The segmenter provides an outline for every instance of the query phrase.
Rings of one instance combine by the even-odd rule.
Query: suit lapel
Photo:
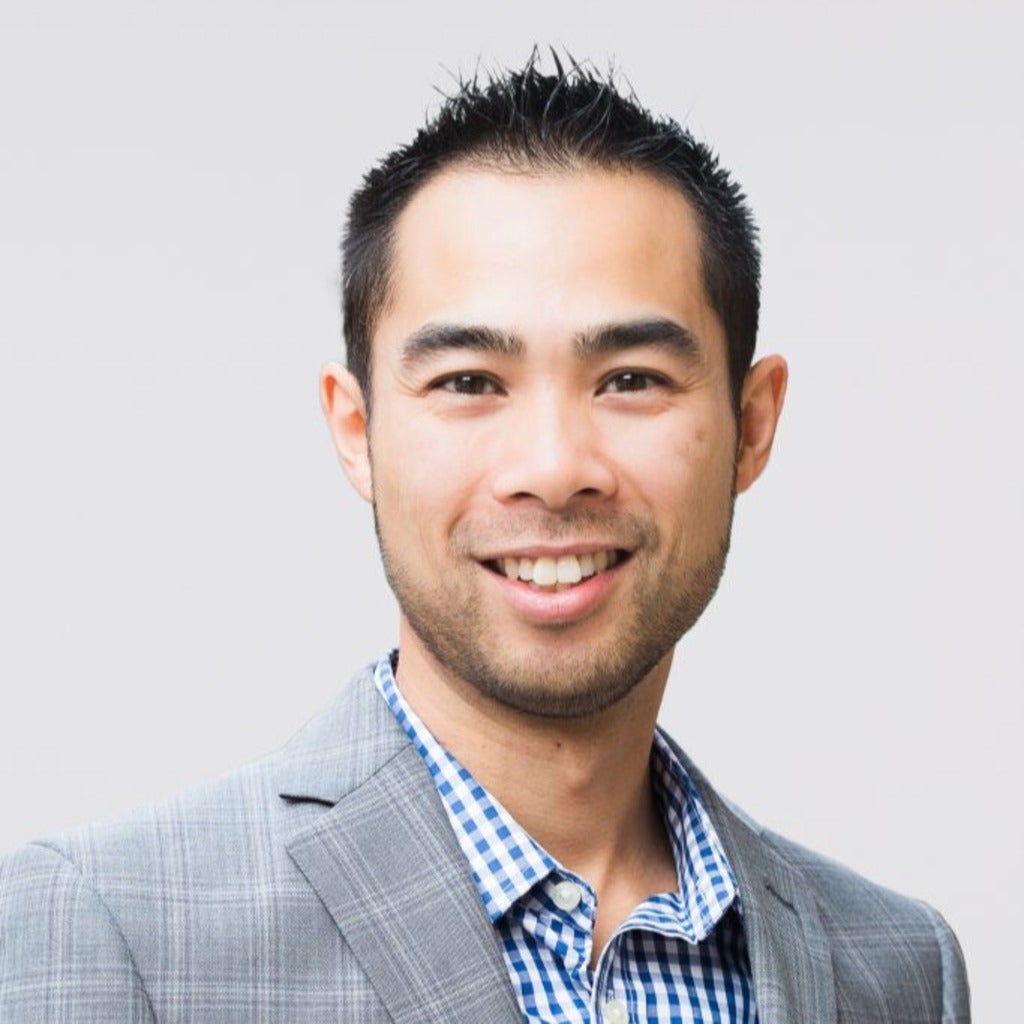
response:
[[[684,754],[676,748],[708,811],[737,879],[757,1003],[759,1024],[835,1024],[837,1014],[830,948],[817,909],[800,874],[773,849],[754,824],[726,804]]]
[[[290,841],[287,850],[327,908],[396,1024],[512,1024],[521,1020],[496,933],[485,912],[435,788],[415,749],[407,742],[380,769]]]
[[[290,840],[287,850],[337,924],[396,1024],[518,1024],[521,1018],[496,934],[487,917],[429,773],[377,692],[368,670],[348,687],[337,705],[298,736],[283,777],[282,796],[290,800],[311,800],[333,806]],[[815,905],[800,875],[762,836],[758,827],[727,805],[677,746],[673,745],[698,790],[738,880],[760,1024],[836,1024],[836,1004],[829,945]]]

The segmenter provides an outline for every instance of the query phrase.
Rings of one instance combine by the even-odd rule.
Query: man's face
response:
[[[368,441],[374,510],[387,576],[402,609],[404,644],[419,644],[445,671],[506,706],[545,716],[580,716],[611,706],[670,655],[676,641],[695,622],[717,587],[729,544],[737,434],[730,398],[724,335],[704,293],[696,219],[678,191],[645,174],[594,170],[532,174],[455,168],[439,175],[416,194],[397,222],[390,300],[372,340],[373,405]]]

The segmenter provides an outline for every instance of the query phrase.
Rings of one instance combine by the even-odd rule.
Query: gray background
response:
[[[644,101],[710,139],[745,185],[763,228],[765,254],[762,349],[791,358],[792,388],[772,466],[738,508],[733,555],[720,596],[678,654],[663,719],[723,789],[758,818],[887,884],[936,903],[962,937],[980,1020],[1007,1019],[1019,1002],[1022,835],[1020,820],[1021,321],[1022,141],[1018,47],[1023,21],[1011,4],[514,4],[142,3],[88,3],[5,3],[0,18],[0,281],[0,460],[4,490],[0,508],[1,850],[63,827],[110,815],[226,771],[277,746],[330,699],[344,678],[394,639],[394,610],[378,566],[369,513],[341,480],[318,409],[317,369],[340,352],[335,250],[346,197],[370,161],[414,131],[453,69],[472,70],[476,57],[519,64],[537,39],[604,62],[614,54]]]

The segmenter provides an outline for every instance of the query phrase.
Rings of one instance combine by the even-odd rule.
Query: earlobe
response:
[[[352,373],[334,361],[324,366],[320,379],[321,405],[338,454],[339,461],[347,477],[357,492],[368,502],[373,502],[372,477],[369,453],[368,420],[365,399],[361,387]]]
[[[760,475],[768,462],[785,397],[788,379],[788,366],[780,355],[771,355],[762,359],[752,366],[745,379],[741,397],[740,423],[735,484],[736,493],[743,493]]]

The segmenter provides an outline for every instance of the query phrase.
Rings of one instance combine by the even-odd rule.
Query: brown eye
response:
[[[474,396],[497,393],[498,389],[496,383],[490,378],[481,374],[457,374],[438,382],[437,386],[443,390],[458,394]]]
[[[641,391],[660,386],[665,383],[662,379],[651,373],[638,371],[624,371],[614,375],[604,382],[601,390],[617,393]]]

